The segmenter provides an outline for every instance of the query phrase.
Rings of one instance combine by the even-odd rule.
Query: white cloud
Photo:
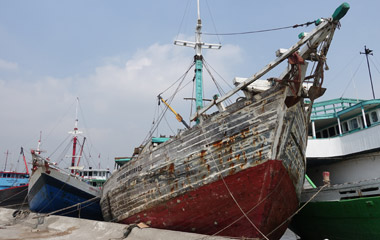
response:
[[[0,59],[0,69],[5,70],[14,71],[12,70],[17,70],[18,68],[18,64],[13,62],[5,61],[7,60]]]
[[[177,80],[187,69],[192,59],[192,53],[191,49],[168,45],[153,44],[147,48],[138,50],[133,56],[123,61],[111,61],[94,69],[94,73],[83,77],[74,76],[65,78],[57,78],[48,76],[32,82],[27,79],[20,81],[0,81],[0,109],[4,115],[0,120],[0,125],[4,127],[0,141],[0,145],[4,147],[9,146],[9,141],[16,146],[22,145],[27,149],[35,147],[39,136],[39,131],[43,130],[43,141],[44,147],[49,153],[53,152],[73,127],[75,110],[75,98],[79,97],[83,114],[79,118],[79,128],[85,130],[91,139],[92,147],[98,152],[92,153],[93,157],[99,153],[109,161],[106,166],[113,168],[113,157],[118,156],[127,156],[142,142],[149,130],[157,103],[156,96]],[[216,69],[222,69],[219,73],[224,74],[241,61],[241,53],[239,48],[227,45],[220,53],[221,56],[211,55],[208,61]],[[180,105],[176,106],[182,113],[183,101]],[[193,76],[193,71],[189,71],[189,82]],[[107,59],[121,59],[117,55]],[[170,97],[168,93],[163,97]],[[212,64],[215,59],[216,65]],[[229,75],[226,80],[230,81]]]

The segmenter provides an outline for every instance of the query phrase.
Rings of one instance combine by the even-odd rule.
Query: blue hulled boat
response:
[[[38,146],[37,150],[32,150],[33,167],[28,190],[29,209],[34,212],[60,215],[98,220],[103,220],[99,202],[100,198],[101,188],[96,186],[83,175],[80,170],[84,167],[78,167],[82,155],[85,138],[84,137],[80,149],[76,149],[79,144],[79,136],[81,133],[78,129],[78,118],[76,118],[74,130],[70,132],[73,136],[72,141],[72,159],[71,166],[68,171],[59,167],[47,157],[42,156]]]
[[[5,207],[17,208],[27,203],[26,199],[29,180],[29,174],[22,148],[21,149],[21,153],[23,156],[26,169],[26,172],[5,171],[0,171],[0,206]],[[6,170],[6,165],[5,168]]]

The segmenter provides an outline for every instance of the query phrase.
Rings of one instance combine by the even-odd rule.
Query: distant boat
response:
[[[83,179],[86,183],[94,187],[96,187],[100,189],[102,188],[104,184],[111,174],[110,170],[108,169],[94,169],[91,167],[87,169],[81,169],[77,170],[77,175]]]
[[[105,220],[129,224],[143,222],[151,227],[212,235],[217,235],[241,238],[279,239],[286,230],[289,218],[297,210],[304,179],[307,132],[311,107],[303,101],[305,97],[313,100],[323,94],[322,80],[325,57],[340,19],[350,7],[345,3],[334,13],[333,18],[316,20],[316,28],[309,33],[300,35],[300,40],[288,49],[282,49],[277,52],[277,58],[251,77],[246,79],[235,78],[236,87],[224,96],[215,96],[207,106],[203,106],[202,77],[203,58],[201,48],[221,48],[216,44],[208,44],[201,41],[201,23],[198,0],[198,15],[196,31],[196,42],[176,41],[178,45],[194,47],[197,53],[194,58],[196,94],[196,113],[190,118],[197,123],[191,127],[169,105],[160,95],[159,99],[176,115],[176,118],[186,126],[176,136],[151,138],[135,151],[131,159],[112,174],[105,184],[102,193],[101,206]],[[285,60],[290,61],[280,78],[258,79]],[[229,106],[224,106],[224,101],[238,92],[243,96]],[[209,114],[205,112],[213,106],[219,111]],[[305,82],[311,83],[312,88],[302,87]],[[316,66],[310,71],[306,71],[308,64]]]
[[[14,208],[18,208],[22,207],[27,206],[27,193],[29,178],[29,173],[25,158],[23,151],[23,148],[21,148],[21,152],[25,164],[26,172],[6,171],[6,164],[4,170],[5,171],[0,171],[0,206],[5,207]]]
[[[310,187],[303,191],[301,200],[302,204],[312,199],[293,219],[291,229],[303,239],[380,239],[380,149],[380,99],[364,100],[341,98],[320,102],[314,104],[311,119],[310,137],[306,153],[307,159],[307,173],[310,180]],[[323,172],[329,177],[323,182]],[[330,186],[321,187],[330,180]]]
[[[83,167],[77,166],[82,155],[85,138],[83,140],[81,149],[78,152],[77,145],[79,140],[78,135],[82,133],[78,129],[78,118],[76,117],[74,130],[70,132],[73,136],[72,141],[72,160],[70,169],[71,173],[65,171],[59,168],[48,158],[42,157],[39,147],[35,150],[31,151],[33,162],[32,174],[30,180],[28,196],[30,210],[39,213],[45,213],[69,216],[98,220],[102,220],[102,215],[99,203],[102,183],[109,174],[109,170],[99,169],[91,169],[83,170]],[[97,178],[91,178],[95,173],[100,176]],[[100,185],[95,184],[97,179],[99,180]]]

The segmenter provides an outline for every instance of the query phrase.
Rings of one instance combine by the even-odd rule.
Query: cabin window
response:
[[[348,123],[347,122],[343,122],[342,125],[342,129],[343,133],[348,132],[349,131],[348,127]]]
[[[340,134],[339,130],[339,126],[337,125],[335,125],[335,128],[337,135]]]
[[[329,133],[330,138],[331,137],[336,136],[336,134],[335,127],[331,127],[328,129]]]
[[[378,118],[377,113],[376,111],[372,112],[371,113],[371,118],[372,122],[378,122]]]
[[[366,124],[367,122],[367,127],[370,127],[371,125],[371,123],[370,118],[368,114],[365,114]]]
[[[350,126],[351,130],[354,130],[359,128],[359,126],[358,122],[356,118],[352,119],[350,121]]]
[[[321,132],[316,132],[316,138],[321,138]]]
[[[328,138],[328,130],[326,129],[325,128],[322,132],[323,139],[324,138]]]

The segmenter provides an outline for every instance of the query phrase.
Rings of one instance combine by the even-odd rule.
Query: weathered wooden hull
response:
[[[113,174],[105,184],[101,201],[102,212],[105,220],[127,223],[144,222],[153,227],[201,233],[240,237],[262,237],[250,223],[251,220],[259,230],[267,235],[285,221],[297,207],[304,179],[305,163],[305,153],[307,138],[307,125],[309,117],[302,100],[289,108],[284,104],[290,89],[279,84],[271,89],[256,95],[252,98],[239,101],[229,106],[225,111],[212,114],[200,124],[180,133],[168,141],[156,147],[146,146],[139,156]],[[287,227],[286,223],[268,238],[279,239]],[[250,221],[245,218],[240,208],[248,215]]]
[[[286,220],[286,216],[290,216],[298,207],[298,202],[293,184],[286,171],[282,165],[281,161],[271,160],[264,163],[227,177],[223,181],[219,180],[174,198],[167,202],[159,204],[153,207],[120,221],[127,224],[131,223],[144,222],[156,227],[164,229],[170,226],[170,229],[179,231],[194,232],[211,235],[218,232],[218,235],[227,236],[261,236],[247,219],[243,216],[241,211],[230,196],[228,191],[223,182],[225,182],[242,209],[248,216],[255,226],[260,226],[261,231],[268,233],[274,229],[271,227]],[[271,239],[277,239],[281,237],[286,228],[286,224],[270,235]],[[267,215],[272,216],[267,219]]]

